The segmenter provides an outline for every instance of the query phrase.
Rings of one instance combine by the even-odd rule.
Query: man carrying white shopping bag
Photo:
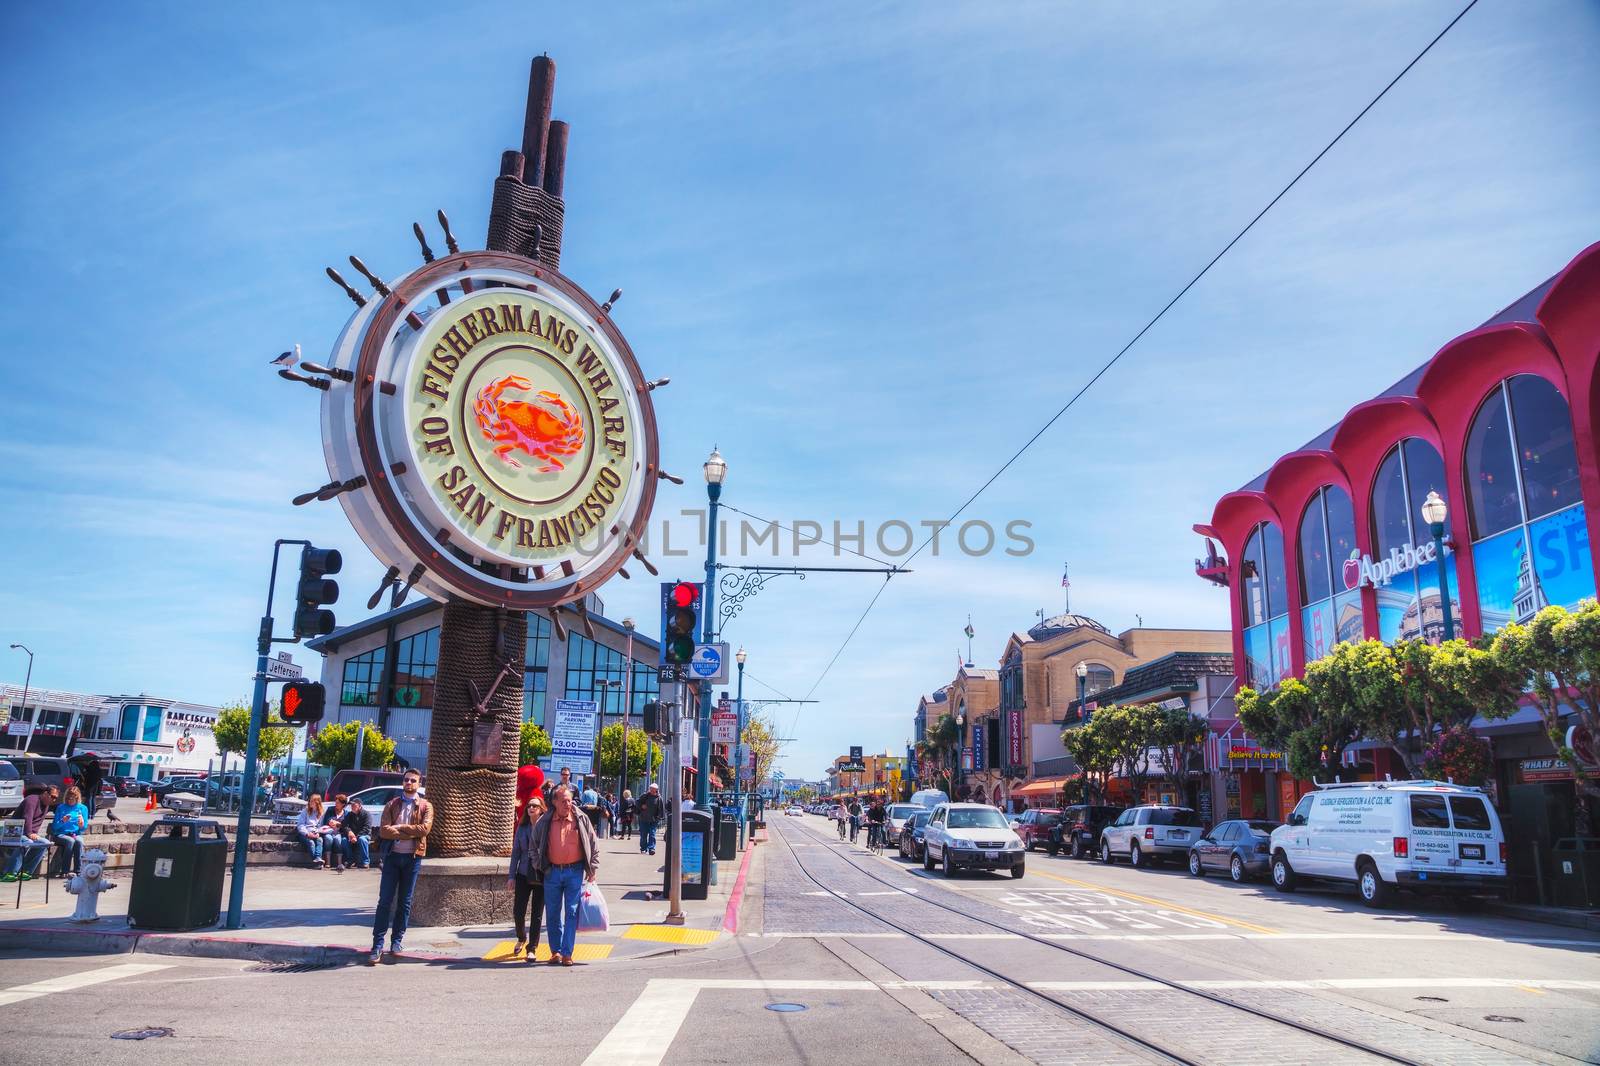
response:
[[[590,880],[582,885],[578,918],[578,931],[589,933],[606,933],[609,928],[609,918],[607,904],[598,884]]]
[[[598,848],[593,824],[579,811],[573,789],[558,785],[552,792],[553,809],[541,818],[534,828],[532,849],[543,875],[545,895],[547,933],[552,954],[549,964],[571,966],[579,924],[579,912],[585,882],[595,882],[598,866]]]

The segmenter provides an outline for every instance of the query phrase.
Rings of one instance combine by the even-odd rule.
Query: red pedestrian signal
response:
[[[299,725],[323,720],[325,708],[325,690],[321,682],[290,681],[284,684],[281,699],[281,716],[286,724]]]

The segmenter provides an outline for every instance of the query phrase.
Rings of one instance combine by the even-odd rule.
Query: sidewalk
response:
[[[99,896],[101,920],[88,925],[68,922],[77,902],[59,879],[51,885],[48,905],[41,883],[27,882],[19,910],[13,884],[0,893],[0,948],[100,953],[139,953],[245,959],[282,963],[318,965],[357,962],[368,953],[379,880],[377,869],[339,872],[253,865],[246,874],[244,927],[236,931],[218,927],[188,932],[157,932],[127,927],[128,876],[116,877],[117,888]],[[602,839],[599,882],[608,906],[611,928],[605,933],[580,933],[574,959],[580,962],[617,961],[704,947],[738,931],[741,903],[756,847],[747,848],[735,861],[719,863],[718,883],[710,887],[707,900],[684,900],[684,925],[664,925],[668,904],[660,895],[665,847],[653,857],[640,854],[635,840]],[[404,958],[414,961],[493,964],[509,959],[514,940],[508,891],[503,924],[409,929]],[[223,885],[223,910],[226,915],[230,877]],[[540,959],[549,953],[541,941]]]
[[[1544,905],[1513,903],[1495,900],[1485,903],[1485,910],[1490,913],[1524,920],[1600,932],[1600,911]]]

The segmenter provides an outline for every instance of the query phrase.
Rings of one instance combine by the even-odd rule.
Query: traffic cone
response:
[[[144,810],[148,812],[155,810],[156,801],[153,793],[148,793],[148,798]]]

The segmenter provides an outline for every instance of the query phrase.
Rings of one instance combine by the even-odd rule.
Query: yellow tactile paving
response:
[[[580,944],[575,945],[573,956],[574,961],[590,962],[608,959],[615,945],[610,944]],[[484,961],[522,961],[522,957],[514,954],[516,942],[512,940],[506,940],[498,943],[482,957]],[[540,943],[534,956],[537,962],[545,962],[551,957],[548,944]]]
[[[713,942],[719,935],[718,931],[672,926],[634,924],[623,935],[623,939],[629,939],[688,945],[703,945]]]

